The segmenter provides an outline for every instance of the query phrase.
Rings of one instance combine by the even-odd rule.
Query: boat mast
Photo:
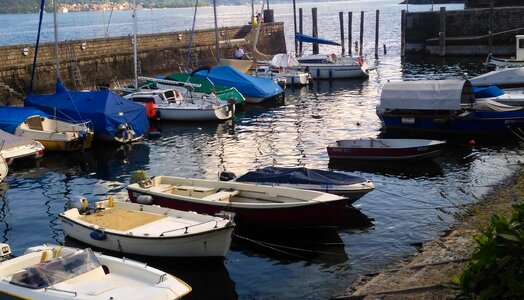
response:
[[[134,0],[133,11],[133,44],[134,64],[134,81],[135,91],[138,91],[138,64],[137,43],[137,25],[136,4],[136,0]]]
[[[218,30],[217,19],[216,0],[213,0],[214,17],[215,29],[215,34],[216,58],[217,64],[219,63],[220,59],[220,53],[218,37]]]
[[[57,14],[57,1],[59,0],[53,0],[53,10],[54,28],[54,32],[55,46],[54,44],[55,52],[56,73],[56,77],[58,81],[60,78],[60,65],[59,50],[58,43]]]

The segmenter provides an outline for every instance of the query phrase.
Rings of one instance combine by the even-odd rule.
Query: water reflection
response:
[[[432,160],[426,160],[415,163],[403,161],[376,161],[354,160],[330,159],[328,165],[329,169],[345,171],[360,171],[382,175],[393,176],[406,179],[424,177],[428,178],[435,177],[439,177],[444,175],[444,171],[439,164]]]
[[[97,162],[95,177],[99,179],[108,180],[115,180],[126,181],[132,172],[145,169],[149,163],[149,158],[150,150],[149,145],[145,142],[139,142],[137,143],[121,145],[109,144],[99,145],[93,148],[92,152]]]
[[[310,264],[318,264],[323,267],[327,267],[342,263],[349,260],[344,248],[344,243],[341,239],[337,231],[333,229],[317,228],[299,229],[270,229],[236,228],[234,234],[234,239],[231,248],[234,251],[239,251],[244,255],[251,257],[266,257],[278,261],[283,264],[288,264],[300,261],[304,261]]]

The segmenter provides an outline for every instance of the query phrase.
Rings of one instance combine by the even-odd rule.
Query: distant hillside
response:
[[[20,13],[34,13],[39,11],[40,0],[0,0],[0,14],[5,13],[11,13],[15,14]],[[140,4],[144,7],[170,8],[171,7],[186,7],[195,5],[195,0],[137,0],[137,4]],[[106,0],[58,0],[58,5],[72,5],[76,4],[84,7],[89,10],[90,5],[96,5],[113,3],[118,4],[128,4],[134,2],[131,0],[114,0],[110,1]],[[236,5],[245,4],[248,0],[217,0],[217,4],[222,5]],[[212,4],[212,0],[199,0],[199,5],[204,6]],[[46,11],[52,11],[52,1],[50,0],[45,1],[46,7]],[[291,0],[271,0],[270,3],[291,3]],[[330,0],[313,0],[313,2],[325,2]],[[297,2],[311,2],[311,0],[297,0]]]

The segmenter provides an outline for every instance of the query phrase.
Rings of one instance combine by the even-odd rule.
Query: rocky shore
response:
[[[524,186],[524,169],[520,169],[513,177],[508,179],[506,184],[500,186],[489,194],[467,208],[463,213],[458,223],[446,234],[439,239],[428,243],[423,246],[419,254],[384,270],[377,274],[371,274],[363,277],[347,290],[347,294],[333,299],[454,299],[458,292],[445,286],[451,283],[450,275],[455,274],[459,275],[466,268],[468,259],[476,248],[476,243],[472,237],[481,232],[489,226],[491,215],[496,214],[510,216],[513,205],[523,200]]]

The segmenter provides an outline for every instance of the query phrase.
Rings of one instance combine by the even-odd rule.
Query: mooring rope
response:
[[[36,69],[36,65],[38,53],[40,38],[41,29],[43,17],[44,8],[45,4],[45,0],[41,0],[40,6],[39,23],[37,35],[37,39],[35,48],[35,52],[33,62],[31,78],[30,83],[29,94],[32,94],[34,81],[35,73]]]

